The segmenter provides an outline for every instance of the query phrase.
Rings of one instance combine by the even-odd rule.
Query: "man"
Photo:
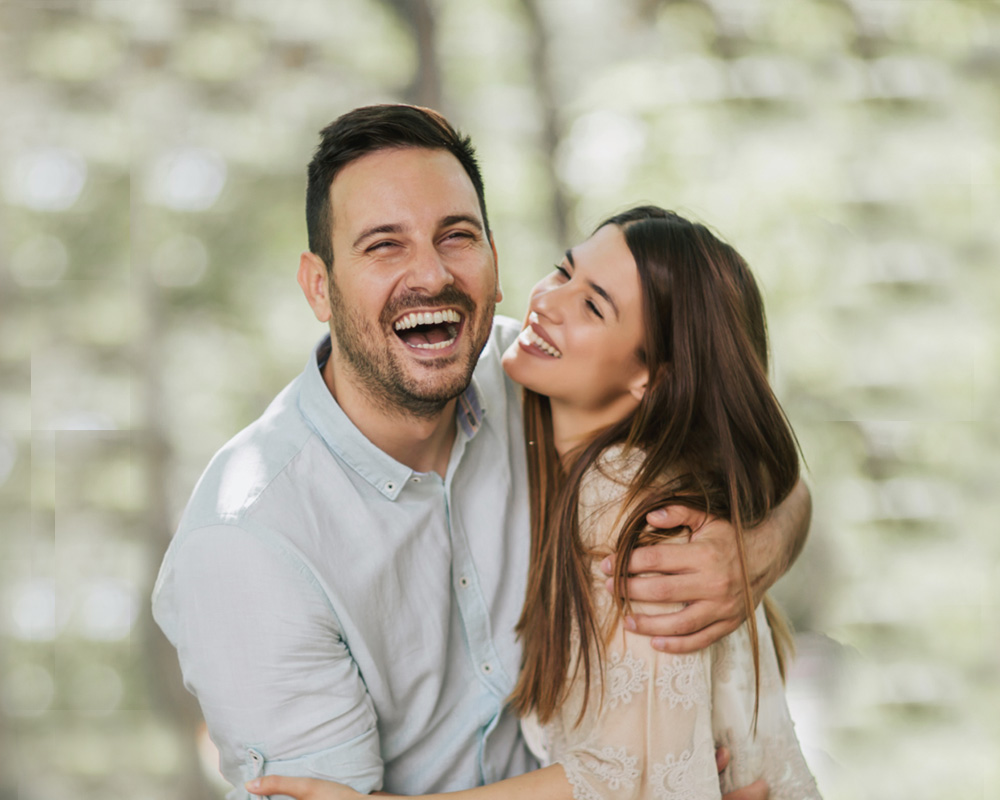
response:
[[[523,599],[528,557],[528,502],[518,391],[502,374],[499,356],[520,330],[512,320],[492,320],[500,285],[481,178],[471,146],[436,112],[405,106],[379,106],[352,110],[326,129],[309,169],[307,212],[310,251],[301,255],[298,280],[315,316],[331,329],[300,374],[256,421],[219,451],[201,478],[166,556],[154,593],[154,617],[177,648],[186,686],[197,696],[220,754],[222,772],[235,787],[262,774],[307,775],[342,781],[357,789],[417,793],[465,788],[520,773],[535,765],[505,704],[520,665],[514,630]],[[740,621],[735,547],[723,522],[699,544],[647,549],[633,564],[636,571],[683,573],[665,578],[636,578],[629,591],[635,599],[682,600],[692,605],[673,617],[635,620],[640,632],[694,635],[660,641],[659,645],[693,650],[734,629]],[[757,533],[751,561],[760,584],[768,586],[788,562],[767,551],[796,553],[804,533],[808,502],[799,498],[781,510],[792,520]]]

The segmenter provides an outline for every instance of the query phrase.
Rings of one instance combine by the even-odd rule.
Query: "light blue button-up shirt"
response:
[[[513,630],[524,598],[529,546],[528,501],[518,387],[505,378],[499,358],[520,328],[513,320],[498,318],[468,390],[459,398],[457,435],[445,477],[416,473],[373,446],[338,407],[319,373],[330,347],[327,337],[310,359],[305,371],[278,395],[263,415],[219,451],[198,483],[162,565],[153,596],[154,618],[177,649],[186,686],[199,700],[226,778],[237,787],[229,797],[248,797],[241,783],[260,774],[308,775],[341,781],[364,793],[381,788],[407,794],[456,790],[518,774],[536,766],[521,739],[516,718],[504,707],[518,672],[520,655]]]

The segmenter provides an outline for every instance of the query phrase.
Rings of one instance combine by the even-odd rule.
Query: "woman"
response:
[[[525,606],[519,624],[524,664],[510,704],[525,720],[526,733],[540,725],[546,767],[523,776],[447,796],[483,800],[510,796],[568,798],[708,798],[764,778],[773,800],[819,798],[794,734],[781,687],[781,662],[765,610],[754,608],[744,558],[743,571],[747,621],[736,631],[701,653],[677,656],[652,650],[647,639],[627,630],[630,605],[599,590],[605,580],[597,565],[611,553],[615,559],[615,580],[621,589],[631,550],[665,534],[646,528],[645,513],[669,502],[684,504],[732,521],[743,554],[742,532],[760,522],[791,490],[798,477],[797,443],[767,380],[767,339],[761,295],[743,259],[705,228],[659,208],[646,206],[609,218],[532,291],[527,325],[503,358],[506,372],[525,387],[524,411],[532,495],[532,555]],[[250,789],[256,793],[287,793],[305,800],[328,800],[357,796],[351,789],[318,781],[269,777]],[[719,783],[715,747],[725,746],[733,756]]]

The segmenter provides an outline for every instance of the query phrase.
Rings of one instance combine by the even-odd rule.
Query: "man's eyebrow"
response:
[[[352,249],[357,249],[364,240],[373,236],[386,233],[393,234],[400,234],[403,230],[403,226],[395,223],[389,223],[371,227],[365,230],[356,238],[352,245]]]
[[[602,287],[592,281],[588,280],[587,284],[610,305],[615,314],[616,318],[620,319],[620,313],[616,303],[608,292]],[[575,261],[573,257],[571,249],[566,249],[565,254],[566,259],[575,269]]]
[[[464,222],[469,224],[476,228],[481,233],[483,230],[483,224],[477,217],[466,214],[456,214],[445,217],[441,220],[441,227],[446,227],[457,223]]]

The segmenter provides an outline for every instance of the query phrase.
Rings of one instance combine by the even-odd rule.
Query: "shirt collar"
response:
[[[479,387],[474,376],[467,389],[459,396],[457,406],[457,417],[460,428],[470,440],[474,438],[481,426],[486,410],[480,399]]]
[[[311,355],[301,378],[299,397],[299,408],[309,424],[323,439],[327,445],[344,462],[388,499],[394,501],[414,472],[372,444],[345,414],[330,392],[322,376],[322,369],[330,355],[331,341],[328,333],[319,342]],[[474,377],[468,388],[458,397],[457,417],[460,430],[468,440],[474,438],[480,429],[487,410],[481,400],[477,383]]]

